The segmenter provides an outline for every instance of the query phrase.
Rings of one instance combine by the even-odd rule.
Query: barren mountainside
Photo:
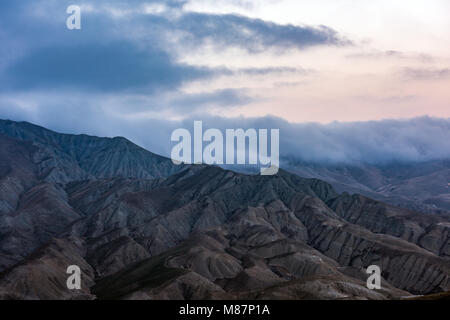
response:
[[[307,163],[292,161],[287,162],[285,166],[287,170],[304,177],[321,179],[331,183],[335,189],[341,192],[359,193],[372,198],[395,205],[426,213],[431,212],[450,215],[450,159],[421,162],[376,164],[359,163],[347,164],[329,164]]]
[[[37,299],[288,299],[388,299],[450,291],[450,220],[447,216],[433,213],[424,214],[397,207],[357,194],[339,193],[329,184],[319,179],[303,178],[283,170],[274,176],[244,175],[212,166],[173,166],[170,160],[147,151],[122,138],[102,138],[59,134],[27,123],[0,121],[0,298]],[[366,286],[366,268],[374,264],[382,267],[382,290],[369,290]],[[82,291],[68,290],[66,284],[68,265],[78,265],[82,270]]]
[[[0,120],[0,134],[22,141],[32,142],[40,150],[33,155],[41,170],[41,178],[58,182],[66,182],[88,178],[108,178],[119,177],[151,179],[168,176],[183,169],[183,166],[173,166],[171,160],[150,152],[121,137],[111,138],[101,138],[93,136],[83,135],[60,134],[26,122],[17,122]]]

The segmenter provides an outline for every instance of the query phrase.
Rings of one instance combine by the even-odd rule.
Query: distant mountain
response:
[[[375,199],[399,206],[422,212],[450,213],[450,160],[445,160],[411,163],[397,163],[378,165],[373,165],[362,163],[350,164],[321,164],[290,161],[285,164],[285,169],[304,177],[322,179],[332,184],[334,188],[340,192],[359,193]]]
[[[170,160],[152,154],[123,139],[111,139],[82,136],[61,135],[30,124],[2,122],[2,132],[9,134],[0,136],[0,299],[7,299],[346,299],[389,299],[450,291],[450,217],[433,213],[423,214],[389,205],[360,195],[340,194],[329,184],[321,180],[303,178],[283,170],[274,176],[246,175],[212,166],[189,166],[163,170]],[[82,270],[82,291],[68,290],[66,286],[66,267],[77,264]],[[380,265],[383,277],[381,290],[369,290],[366,286],[366,267]]]

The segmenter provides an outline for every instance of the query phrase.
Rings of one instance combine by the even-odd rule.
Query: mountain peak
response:
[[[0,133],[11,138],[21,141],[30,141],[39,146],[42,153],[49,158],[56,159],[54,155],[58,155],[58,159],[64,159],[66,166],[78,166],[88,175],[98,178],[122,177],[127,178],[144,178],[149,179],[166,177],[182,170],[186,166],[175,166],[170,159],[155,154],[137,145],[123,137],[106,138],[87,135],[83,134],[79,135],[58,133],[37,125],[26,122],[17,122],[9,120],[0,120]]]

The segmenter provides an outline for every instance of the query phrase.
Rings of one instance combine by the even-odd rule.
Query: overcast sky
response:
[[[16,120],[27,120],[59,131],[110,136],[123,135],[156,152],[167,154],[170,135],[167,131],[191,120],[208,120],[220,126],[246,124],[286,127],[295,139],[292,128],[306,128],[305,123],[315,122],[315,128],[322,128],[330,136],[338,136],[335,128],[375,128],[370,121],[389,127],[394,123],[379,120],[392,119],[407,123],[398,157],[408,154],[426,158],[441,157],[449,136],[450,88],[450,2],[446,0],[301,0],[189,0],[183,1],[29,0],[31,1],[0,1],[0,117]],[[82,7],[82,30],[66,29],[66,9],[71,3]],[[338,144],[351,148],[345,154],[355,154],[347,135]],[[390,139],[374,131],[380,139]],[[288,145],[287,138],[279,137]],[[429,118],[407,120],[424,116]]]

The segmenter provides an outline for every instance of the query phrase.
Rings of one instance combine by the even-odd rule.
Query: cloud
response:
[[[184,94],[180,97],[176,97],[168,103],[168,107],[176,108],[182,110],[188,108],[198,110],[203,110],[205,107],[212,106],[219,108],[221,107],[240,106],[250,103],[255,101],[255,98],[250,97],[242,90],[226,89],[222,89],[216,91],[204,93],[188,94]]]
[[[165,52],[158,49],[146,47],[140,48],[133,43],[125,42],[114,42],[105,44],[91,44],[72,46],[59,46],[39,48],[30,52],[7,68],[3,82],[12,89],[20,90],[50,88],[59,89],[74,88],[92,91],[114,92],[120,90],[132,90],[152,92],[159,89],[174,89],[180,86],[183,82],[211,76],[213,72],[205,68],[190,66],[177,63]]]
[[[202,104],[210,103],[209,99],[215,100],[214,94],[204,95],[191,95],[191,101],[184,103],[180,95],[177,108],[181,110],[192,104],[200,106],[196,115],[187,117],[183,120],[170,120],[164,117],[142,116],[135,110],[130,110],[123,101],[114,98],[102,103],[103,97],[85,100],[83,96],[72,97],[69,102],[59,106],[59,98],[44,100],[42,104],[36,106],[34,96],[5,99],[0,99],[0,118],[22,121],[26,120],[59,131],[78,134],[83,133],[101,136],[123,136],[152,151],[169,157],[172,146],[170,139],[172,131],[178,128],[193,130],[193,120],[203,120],[204,128],[235,129],[239,128],[272,129],[280,129],[280,152],[282,164],[288,161],[302,161],[320,163],[353,163],[386,164],[394,162],[416,162],[445,159],[450,159],[450,132],[450,119],[423,117],[404,120],[386,120],[362,122],[334,122],[329,124],[309,123],[290,123],[277,117],[243,118],[224,118],[202,113]],[[233,93],[225,92],[217,92],[218,97],[223,96],[233,103]],[[128,117],[126,113],[138,115],[137,117]],[[137,105],[145,105],[142,101]]]
[[[224,87],[219,90],[203,88],[199,85],[190,92],[184,85],[221,76],[273,76],[281,87],[296,82],[298,77],[289,77],[292,83],[283,78],[278,79],[278,74],[310,74],[313,70],[287,66],[263,66],[255,68],[207,67],[182,63],[186,54],[211,48],[219,52],[229,48],[238,48],[250,55],[271,51],[282,53],[319,46],[338,46],[352,44],[330,27],[281,24],[234,14],[218,14],[189,12],[185,8],[185,1],[160,1],[116,0],[78,1],[85,9],[82,14],[82,31],[69,31],[65,28],[66,8],[72,1],[35,1],[31,2],[17,1],[12,2],[0,1],[0,117],[33,122],[60,131],[71,133],[85,133],[103,136],[124,136],[157,153],[170,155],[170,135],[172,130],[180,127],[191,128],[194,120],[203,120],[205,127],[225,128],[280,128],[282,158],[319,162],[356,162],[381,163],[395,161],[423,161],[450,157],[450,139],[441,138],[450,136],[450,119],[424,118],[353,123],[335,123],[324,125],[315,123],[295,124],[274,117],[252,118],[224,118],[212,116],[213,111],[220,109],[226,115],[226,109],[245,105],[256,100],[245,88],[232,89]],[[406,68],[401,74],[409,79],[441,79],[450,77],[449,68]],[[360,58],[426,59],[425,56],[393,51],[379,51],[361,55]],[[372,98],[380,103],[402,103],[417,99],[412,95],[391,95]]]
[[[436,59],[432,55],[424,53],[412,53],[393,50],[382,51],[378,50],[368,50],[370,51],[352,53],[346,56],[347,58],[356,59],[390,59],[407,60],[411,60],[418,61],[424,63],[429,63],[434,61]]]
[[[234,71],[235,74],[242,74],[258,76],[262,75],[275,74],[287,73],[308,74],[312,72],[312,70],[302,69],[303,68],[283,67],[267,67],[263,68],[243,68],[235,70]]]
[[[239,47],[251,52],[259,52],[269,49],[285,50],[290,49],[302,49],[313,46],[322,45],[342,45],[351,43],[334,30],[326,26],[299,26],[290,24],[284,25],[260,19],[256,19],[234,14],[213,14],[192,12],[183,10],[184,1],[125,1],[121,0],[107,1],[79,1],[82,8],[82,30],[78,33],[85,39],[102,41],[115,37],[131,39],[150,37],[152,41],[162,42],[166,36],[177,38],[178,43],[194,47],[199,45],[210,44],[220,47]],[[73,2],[64,0],[47,2],[38,0],[28,5],[11,3],[3,5],[0,15],[5,30],[14,31],[14,35],[36,44],[41,40],[60,43],[70,37],[73,42],[73,36],[65,30],[66,8]],[[160,12],[147,9],[159,5],[167,9]],[[165,39],[170,42],[174,39]]]
[[[67,95],[109,93],[120,92],[153,95],[157,97],[169,92],[176,96],[180,94],[180,87],[190,82],[222,75],[238,75],[255,76],[273,73],[306,73],[302,69],[287,67],[270,67],[233,69],[190,65],[179,62],[187,51],[199,49],[211,45],[219,49],[238,47],[253,53],[272,49],[277,50],[300,49],[320,45],[342,45],[343,41],[335,30],[323,26],[317,27],[286,25],[231,14],[223,15],[188,12],[183,9],[185,1],[126,1],[122,0],[108,1],[100,0],[95,2],[82,0],[78,3],[82,6],[82,30],[68,31],[65,26],[66,8],[72,1],[42,1],[38,0],[27,4],[23,2],[1,3],[0,18],[0,39],[3,45],[0,49],[0,93],[43,91],[64,91]],[[186,95],[185,100],[204,105],[203,101],[214,101],[213,105],[228,106],[240,102],[245,105],[249,100],[242,92],[243,88],[234,92],[224,87],[222,92],[203,93],[198,96]],[[160,12],[146,9],[161,4],[165,9]]]
[[[215,127],[223,129],[240,127],[244,128],[280,128],[280,154],[283,162],[291,160],[321,163],[355,163],[362,162],[372,164],[383,164],[395,162],[417,162],[444,159],[450,159],[450,140],[442,137],[450,137],[450,119],[423,117],[401,120],[387,120],[360,122],[334,122],[329,124],[309,123],[291,123],[275,117],[226,119],[217,117],[203,120],[205,127]],[[192,126],[191,119],[182,123],[188,128]]]
[[[295,158],[307,161],[324,162],[342,162],[347,163],[362,162],[374,164],[396,162],[416,162],[450,158],[450,140],[442,137],[450,137],[450,119],[444,119],[425,117],[406,120],[387,120],[363,122],[345,123],[336,122],[327,125],[311,124],[289,125],[285,126],[285,147],[288,151],[286,155]]]
[[[247,95],[246,91],[242,89],[221,89],[216,91],[206,92],[190,93],[175,91],[156,93],[152,95],[119,95],[113,94],[105,100],[114,109],[117,114],[134,118],[150,114],[158,113],[165,116],[179,118],[183,118],[195,115],[206,115],[211,113],[215,109],[231,108],[244,105],[257,100]]]
[[[450,78],[450,68],[405,68],[401,70],[401,72],[402,76],[409,79],[422,80],[437,80],[446,79]]]
[[[185,40],[196,45],[210,42],[214,45],[222,47],[237,47],[242,48],[252,53],[262,52],[269,49],[283,50],[292,49],[304,49],[308,47],[320,45],[335,45],[339,46],[351,44],[348,40],[344,39],[334,30],[328,27],[324,26],[315,27],[307,26],[283,25],[259,19],[255,19],[233,14],[224,14],[186,13],[175,21],[177,27],[186,35]]]
[[[420,97],[416,95],[356,95],[355,98],[364,102],[370,101],[383,104],[387,103],[391,103],[400,104],[414,102],[421,98]]]

